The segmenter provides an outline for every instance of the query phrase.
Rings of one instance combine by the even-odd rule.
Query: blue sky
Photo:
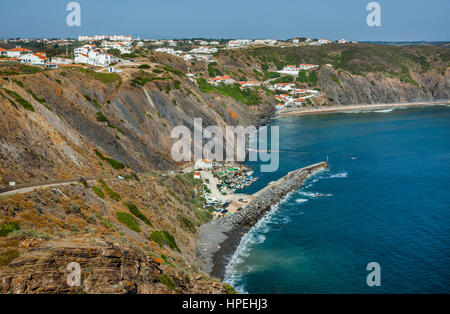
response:
[[[75,37],[79,35],[110,34],[127,34],[149,38],[187,38],[196,37],[219,38],[276,38],[281,39],[302,36],[316,38],[347,39],[361,41],[413,41],[417,40],[438,41],[450,41],[450,19],[446,16],[450,11],[450,0],[379,0],[381,7],[381,27],[368,27],[365,20],[369,12],[365,9],[370,0],[196,0],[77,0],[81,7],[81,27],[69,27],[66,23],[67,14],[66,5],[73,0],[22,0],[20,1],[2,1],[0,16],[0,38],[21,37]]]

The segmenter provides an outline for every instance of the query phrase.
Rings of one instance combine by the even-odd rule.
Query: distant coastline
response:
[[[312,108],[285,108],[286,110],[282,109],[274,114],[273,119],[284,117],[311,114],[329,113],[347,111],[362,110],[385,109],[399,107],[408,107],[430,105],[450,104],[450,100],[442,100],[438,101],[422,101],[414,102],[398,103],[376,104],[366,104],[344,105],[328,106],[324,107]]]

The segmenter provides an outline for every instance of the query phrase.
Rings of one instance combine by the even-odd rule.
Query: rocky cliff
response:
[[[312,63],[321,65],[307,73],[307,79],[297,82],[299,87],[318,88],[323,95],[313,100],[312,105],[371,103],[440,99],[449,98],[449,49],[441,47],[391,47],[351,44],[342,46],[282,48],[271,47],[221,51],[214,58],[218,61],[213,64],[187,64],[182,59],[160,53],[141,51],[135,63],[123,67],[120,74],[77,67],[62,67],[57,70],[46,70],[36,67],[6,62],[0,64],[0,189],[7,187],[10,182],[30,187],[59,182],[56,186],[33,188],[18,194],[0,196],[0,292],[7,293],[224,293],[233,290],[201,272],[195,251],[198,227],[211,219],[210,213],[202,209],[202,183],[189,174],[181,175],[176,170],[185,165],[173,161],[170,154],[174,140],[169,135],[174,126],[183,125],[193,131],[193,118],[202,118],[203,126],[216,125],[223,129],[227,125],[256,125],[274,112],[274,93],[263,86],[242,91],[236,86],[214,88],[204,82],[219,73],[245,80],[269,80],[275,71],[287,64]],[[72,287],[67,284],[67,264],[77,262],[81,268],[81,286]],[[195,75],[195,80],[185,76],[189,72]]]

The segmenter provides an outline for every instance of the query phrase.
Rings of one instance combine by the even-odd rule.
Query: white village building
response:
[[[320,65],[306,64],[300,64],[299,67],[300,70],[308,70],[319,66]]]
[[[12,58],[18,58],[23,55],[26,54],[32,53],[32,51],[24,48],[18,47],[6,51],[6,56]]]
[[[279,73],[293,75],[298,75],[300,68],[295,65],[287,65],[281,70],[276,72],[278,72]]]
[[[235,80],[233,79],[229,76],[218,76],[214,78],[208,80],[208,84],[209,83],[214,86],[217,86],[222,83],[227,85],[235,83]]]
[[[121,54],[127,54],[131,53],[131,47],[129,41],[128,43],[120,42],[112,42],[104,41],[101,46],[105,49],[107,50],[111,49],[115,49],[119,50]]]
[[[23,55],[19,58],[21,63],[36,65],[44,65],[48,62],[49,62],[48,58],[46,56],[36,53],[29,53],[31,54],[27,54]]]

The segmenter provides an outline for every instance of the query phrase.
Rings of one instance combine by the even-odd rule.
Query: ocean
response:
[[[240,192],[253,193],[292,170],[329,158],[329,168],[310,177],[300,190],[292,192],[249,232],[242,240],[226,269],[225,280],[242,293],[450,293],[450,106],[427,106],[421,107],[310,115],[277,119],[271,124],[280,127],[280,167],[275,173],[258,173],[258,163],[249,163],[260,180]],[[381,286],[368,287],[366,279],[370,272],[365,268],[370,261],[380,264]]]

